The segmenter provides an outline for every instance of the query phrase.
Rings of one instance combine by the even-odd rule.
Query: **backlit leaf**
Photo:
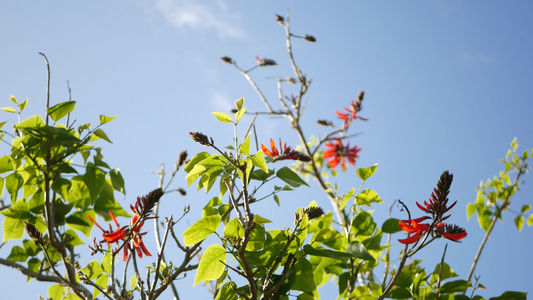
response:
[[[214,244],[209,246],[202,255],[199,263],[194,282],[193,286],[197,285],[200,282],[205,281],[216,280],[223,274],[225,267],[224,263],[226,262],[226,251],[221,245]]]
[[[48,114],[52,120],[56,121],[56,122],[74,110],[76,102],[74,101],[69,101],[65,102],[59,103],[53,106],[48,109]]]
[[[282,168],[276,172],[277,177],[279,178],[288,184],[292,187],[296,188],[302,185],[308,186],[308,184],[303,180],[293,171],[289,168],[288,167],[284,167]]]
[[[99,117],[100,124],[102,124],[102,125],[107,123],[111,121],[117,117],[117,115],[113,116],[109,116],[101,115]]]
[[[356,169],[356,173],[361,180],[365,181],[373,175],[377,169],[378,165],[378,164],[373,165],[375,166],[369,167]]]
[[[229,123],[233,122],[232,118],[228,115],[226,113],[220,112],[212,112],[212,113],[217,119],[223,123]]]
[[[201,219],[189,227],[182,235],[184,235],[184,240],[185,246],[191,246],[196,244],[202,241],[216,231],[220,223],[221,219],[221,215],[213,215]]]

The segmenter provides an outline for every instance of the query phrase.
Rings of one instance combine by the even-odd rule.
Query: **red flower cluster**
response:
[[[344,120],[343,128],[344,130],[348,129],[348,128],[352,121],[354,121],[358,118],[361,120],[365,121],[369,120],[367,118],[359,117],[357,117],[357,113],[362,110],[362,101],[364,96],[364,92],[362,91],[361,91],[357,99],[352,100],[350,107],[348,108],[345,107],[344,110],[348,113],[342,113],[337,110],[336,112],[337,114],[340,119]]]
[[[106,242],[109,244],[117,243],[116,248],[118,248],[118,243],[122,240],[126,242],[124,246],[123,258],[124,262],[128,257],[131,246],[133,246],[140,258],[142,258],[143,253],[148,256],[152,256],[151,255],[145,246],[141,237],[147,233],[140,233],[140,230],[144,224],[144,221],[138,222],[139,218],[137,215],[133,215],[129,226],[120,227],[113,213],[109,211],[111,217],[117,227],[114,231],[109,223],[109,230],[103,229],[92,217],[88,216],[89,220],[99,228],[103,232],[102,236],[104,240],[100,241],[99,244]],[[95,238],[94,244],[96,244],[96,240]],[[129,240],[132,243],[128,243]]]
[[[453,179],[453,175],[446,171],[441,176],[436,187],[430,197],[429,202],[425,201],[423,206],[417,202],[416,203],[421,210],[431,215],[409,220],[401,220],[398,222],[401,229],[412,235],[404,239],[399,239],[398,242],[405,244],[416,244],[421,238],[425,236],[428,232],[434,236],[441,237],[457,242],[466,237],[467,233],[464,229],[456,225],[450,224],[446,224],[442,222],[451,216],[444,216],[450,209],[454,207],[457,201],[450,206],[447,205],[448,201],[448,196]],[[433,220],[431,224],[420,223],[429,219]]]
[[[111,244],[116,243],[116,249],[118,249],[120,241],[124,241],[123,261],[125,261],[128,257],[130,251],[134,249],[139,257],[142,258],[143,253],[148,256],[152,256],[143,243],[142,237],[146,232],[141,233],[140,231],[144,224],[145,220],[156,218],[155,216],[152,216],[152,210],[155,205],[163,195],[162,189],[157,189],[142,197],[138,197],[135,206],[130,206],[133,213],[129,226],[120,226],[113,213],[109,211],[111,217],[116,226],[114,231],[109,223],[109,230],[103,229],[91,216],[87,216],[91,222],[99,228],[103,232],[102,236],[103,240],[97,243],[95,238],[93,243],[95,247],[92,251],[97,251],[101,250],[101,244],[104,243]]]
[[[269,150],[262,142],[261,147],[262,149],[265,154],[272,157],[274,161],[287,160],[296,160],[300,159],[304,156],[298,151],[293,150],[290,146],[288,146],[285,144],[282,145],[281,139],[279,139],[279,146],[280,150],[277,149],[274,141],[271,138],[270,143],[271,150]]]
[[[337,138],[334,143],[330,141],[325,145],[328,149],[324,151],[324,158],[329,159],[327,163],[334,169],[336,168],[339,163],[341,163],[341,167],[344,171],[346,168],[346,158],[353,167],[355,164],[355,159],[359,157],[358,153],[361,149],[356,145],[352,148],[350,148],[349,142],[344,145],[341,139]]]

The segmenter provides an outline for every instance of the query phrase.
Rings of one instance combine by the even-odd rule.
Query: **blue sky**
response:
[[[68,100],[67,80],[77,103],[75,117],[79,123],[96,122],[99,114],[119,116],[105,130],[114,144],[101,144],[106,162],[120,169],[126,180],[127,198],[118,198],[125,207],[158,185],[158,177],[152,173],[164,162],[170,169],[181,151],[187,149],[190,154],[205,150],[188,139],[189,130],[202,131],[223,145],[231,143],[233,128],[221,126],[211,115],[211,111],[227,111],[236,99],[245,97],[248,111],[263,111],[262,104],[244,78],[218,58],[227,54],[245,68],[255,65],[255,55],[276,60],[280,66],[260,69],[252,73],[268,97],[275,99],[277,91],[273,77],[290,75],[282,28],[275,22],[274,13],[285,15],[290,10],[293,33],[315,35],[318,43],[295,41],[293,46],[297,62],[305,74],[313,80],[304,118],[308,135],[325,133],[314,121],[318,119],[335,120],[335,111],[349,105],[361,89],[366,93],[363,114],[370,122],[357,123],[357,130],[365,133],[352,141],[363,149],[356,166],[363,167],[379,163],[378,172],[365,185],[377,191],[385,203],[375,208],[374,216],[379,223],[385,220],[391,202],[398,198],[411,205],[428,198],[442,171],[448,170],[455,175],[450,198],[459,201],[451,221],[465,227],[469,234],[463,243],[448,245],[448,262],[456,272],[465,278],[483,234],[475,219],[466,221],[466,203],[474,201],[479,182],[497,174],[502,168],[498,161],[504,156],[512,139],[517,136],[520,150],[533,147],[532,114],[533,24],[530,17],[533,6],[530,2],[517,1],[512,4],[495,1],[383,1],[379,2],[339,1],[334,4],[316,1],[226,1],[156,0],[69,2],[53,0],[45,3],[29,1],[5,1],[0,4],[0,107],[9,105],[9,94],[29,101],[24,117],[41,113],[44,106],[46,74],[40,51],[49,57],[52,72],[51,101],[60,102]],[[514,214],[507,211],[504,224],[498,224],[476,270],[487,290],[481,295],[496,296],[507,290],[533,292],[528,272],[533,266],[530,250],[533,245],[533,230],[527,227],[518,234],[512,222]],[[271,202],[260,205],[265,217],[275,216],[276,226],[291,226],[294,208],[306,206],[313,199],[329,210],[327,199],[315,189],[302,190],[298,195],[281,195],[281,209]],[[34,298],[38,294],[46,296],[47,285],[33,282],[26,286],[24,277],[2,267],[0,278],[8,298]],[[190,190],[186,198],[169,195],[163,205],[165,213],[180,215],[184,206],[190,203],[193,210],[182,224],[183,229],[201,215],[199,210],[213,195]],[[260,143],[279,136],[290,144],[298,140],[284,119],[266,118],[259,121]],[[533,191],[531,175],[525,175],[526,184],[513,200],[515,209],[531,201]],[[202,287],[191,288],[193,276],[177,282],[181,295],[209,295]],[[360,184],[352,169],[335,179],[345,191]],[[417,259],[427,258],[428,269],[433,269],[432,250],[440,255],[444,242],[439,241],[439,245],[421,252]],[[325,300],[335,289],[326,289],[320,293]],[[0,249],[0,257],[7,257],[8,245]],[[174,186],[185,186],[181,173]],[[1,118],[14,121],[14,117],[4,113]],[[2,154],[9,149],[2,145]]]

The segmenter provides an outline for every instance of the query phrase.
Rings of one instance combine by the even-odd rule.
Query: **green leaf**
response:
[[[250,135],[248,135],[245,139],[243,143],[240,145],[239,149],[239,153],[243,155],[249,155],[250,147]]]
[[[237,300],[237,294],[233,291],[234,287],[235,289],[237,288],[235,284],[236,283],[229,281],[231,282],[226,282],[219,290],[214,300]]]
[[[398,232],[402,230],[400,226],[399,225],[399,220],[394,218],[392,218],[385,221],[382,226],[382,230],[384,233],[388,233],[390,234]]]
[[[294,267],[296,269],[295,274],[295,281],[291,289],[300,291],[305,292],[312,293],[316,290],[316,286],[314,281],[314,277],[313,266],[307,259],[303,258],[298,260]]]
[[[53,106],[48,109],[48,114],[52,119],[53,120],[57,122],[59,120],[74,110],[76,102],[74,101],[69,101],[65,102],[59,103]]]
[[[194,286],[200,282],[205,281],[216,280],[223,274],[225,267],[224,263],[226,262],[226,253],[225,249],[221,245],[213,244],[206,249],[201,258],[198,267],[193,285]]]
[[[216,231],[220,223],[221,219],[221,215],[212,215],[199,220],[188,228],[182,235],[184,235],[184,240],[185,246],[191,246],[196,244],[202,241]]]
[[[65,292],[65,287],[59,284],[55,284],[55,285],[50,286],[48,290],[48,298],[52,299],[53,300],[59,300],[63,299]]]
[[[259,215],[255,214],[254,217],[254,223],[260,224],[271,223],[272,221],[263,217],[262,217]]]
[[[87,170],[86,174],[83,175],[83,181],[86,185],[88,189],[91,199],[94,202],[100,193],[105,181],[105,172],[97,168],[92,168]]]
[[[241,224],[237,218],[234,218],[227,223],[224,228],[224,237],[227,238],[231,238],[229,237],[241,239],[244,235],[244,230]]]
[[[524,213],[525,213],[531,209],[531,205],[523,205],[521,208],[521,212]]]
[[[339,207],[340,210],[343,210],[348,201],[351,199],[355,190],[353,187],[344,197]]]
[[[374,257],[372,257],[363,244],[357,241],[354,241],[349,243],[347,249],[346,248],[346,253],[350,254],[354,257],[360,258],[366,260],[374,262],[375,261]]]
[[[45,124],[43,120],[40,116],[36,115],[37,116],[33,116],[15,125],[15,128],[19,129],[36,128],[45,126]]]
[[[309,254],[310,255],[323,257],[327,257],[335,259],[340,259],[349,258],[353,255],[343,252],[326,249],[319,248],[315,248],[310,245],[304,245],[303,249],[305,253]]]
[[[189,173],[194,167],[197,163],[211,156],[208,152],[201,152],[197,154],[196,154],[183,168],[185,172]]]
[[[235,105],[237,109],[237,110],[241,110],[244,103],[244,97],[241,97],[241,98],[235,101]]]
[[[532,226],[533,224],[533,214],[532,214],[528,217],[527,224],[528,226]]]
[[[468,203],[467,206],[467,220],[470,219],[471,216],[475,213],[477,209],[476,205],[472,204],[473,203]]]
[[[527,293],[510,291],[507,291],[498,297],[494,297],[488,299],[490,300],[527,300]]]
[[[0,174],[3,173],[8,172],[13,170],[13,166],[11,158],[8,156],[3,156],[1,157],[0,158]]]
[[[95,280],[95,284],[96,284],[102,288],[104,290],[105,290],[108,284],[109,280],[109,276],[106,274],[102,274]],[[94,298],[97,299],[96,296],[98,296],[101,292],[96,288],[94,288],[93,295]]]
[[[518,230],[521,231],[523,227],[523,225],[525,221],[525,219],[523,215],[521,215],[517,216],[514,220],[514,222]]]
[[[115,190],[125,195],[126,195],[125,184],[124,180],[118,168],[115,168],[109,172],[109,176],[110,176],[113,188]]]
[[[15,202],[19,190],[22,186],[23,184],[23,179],[21,175],[17,173],[12,173],[6,177],[5,180],[5,185],[6,189],[11,196],[11,202]]]
[[[21,111],[22,112],[27,104],[28,100],[29,99],[25,99],[23,102],[18,105],[19,109],[19,111]]]
[[[18,103],[16,97],[14,95],[10,95],[10,99],[13,103],[17,104]]]
[[[246,108],[243,108],[239,110],[235,113],[236,122],[238,123],[242,117],[245,113],[246,112]]]
[[[356,196],[357,204],[360,205],[364,205],[371,206],[371,203],[383,203],[383,202],[379,196],[375,191],[368,189],[366,189]]]
[[[91,216],[94,220],[96,218],[96,214],[95,214],[94,210],[88,210],[84,212],[82,211],[75,212],[66,218],[67,225],[71,228],[82,232],[89,238],[91,237],[90,234],[93,224],[88,218],[87,216]]]
[[[16,110],[14,108],[10,107],[1,107],[0,109],[9,113],[16,113]]]
[[[232,118],[228,115],[226,113],[220,112],[212,112],[212,113],[220,122],[225,123],[229,123],[233,122]]]
[[[13,246],[9,255],[7,258],[8,261],[17,262],[26,262],[26,261],[28,258],[28,254],[27,254],[25,249],[21,247],[17,246]]]
[[[87,265],[87,266],[80,270],[83,272],[91,279],[97,278],[99,276],[103,273],[103,270],[100,263],[98,261],[94,260]]]
[[[117,115],[113,116],[109,116],[101,115],[99,117],[100,124],[102,125],[107,123],[111,121],[117,117]]]
[[[264,173],[265,174],[267,174],[267,179],[271,174],[269,173],[263,151],[261,150],[259,150],[255,155],[251,157],[252,164],[257,167],[261,169]],[[264,179],[265,181],[266,179],[266,178]]]
[[[299,177],[296,173],[289,168],[288,167],[284,167],[282,168],[276,172],[277,177],[279,178],[288,184],[292,187],[296,188],[302,185],[309,186],[306,182]]]
[[[94,136],[99,137],[95,139],[101,138],[105,140],[110,143],[112,143],[112,142],[108,137],[105,132],[101,129],[96,129],[93,133]],[[91,139],[91,140],[95,140],[92,136]]]
[[[361,180],[365,181],[369,178],[374,174],[378,167],[378,164],[373,165],[375,166],[369,167],[356,169],[356,173]]]

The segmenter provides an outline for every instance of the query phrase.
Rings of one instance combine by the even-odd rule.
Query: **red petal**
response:
[[[417,202],[416,203],[416,204],[419,208],[420,209],[425,212],[427,213],[428,211],[425,207],[421,205]]]
[[[458,241],[466,237],[467,233],[465,230],[464,232],[453,234],[455,233],[447,233],[445,232],[442,234],[444,238],[446,238],[453,241]]]
[[[418,241],[421,234],[421,232],[416,232],[411,236],[405,239],[398,239],[399,242],[403,244],[410,244],[414,243]]]

